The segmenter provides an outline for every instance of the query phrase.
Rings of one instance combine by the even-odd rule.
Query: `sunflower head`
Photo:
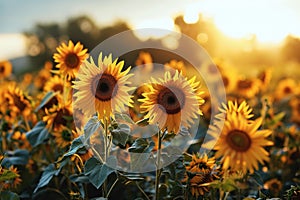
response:
[[[184,61],[171,60],[171,61],[167,63],[164,65],[165,69],[165,71],[169,71],[171,70],[169,69],[178,70],[181,74],[185,76],[186,74],[186,68],[183,62]],[[174,72],[172,72],[172,70],[171,71],[171,74],[174,74]]]
[[[222,157],[223,164],[223,168],[226,169],[230,168],[235,171],[242,170],[245,174],[248,170],[252,173],[258,169],[258,163],[259,161],[262,165],[264,161],[269,161],[268,152],[263,148],[274,144],[266,138],[271,134],[271,130],[258,130],[262,123],[262,118],[259,118],[254,121],[249,122],[244,116],[233,113],[228,115],[225,121],[223,129],[222,128],[216,129],[211,129],[211,131],[221,131],[219,138],[214,148],[217,152],[216,153],[216,157]]]
[[[87,49],[83,49],[83,45],[79,42],[74,45],[73,41],[69,41],[68,45],[64,43],[63,43],[58,47],[57,48],[57,52],[59,53],[55,53],[53,57],[56,63],[58,63],[55,67],[59,68],[60,72],[63,76],[67,77],[68,81],[75,77],[80,67],[80,66],[83,62],[88,56],[87,51]]]
[[[71,130],[64,126],[61,126],[60,128],[55,131],[54,131],[53,135],[55,136],[55,141],[59,148],[64,148],[70,145],[73,140],[79,136],[77,132],[75,130]]]
[[[82,69],[78,75],[77,80],[72,83],[74,83],[73,87],[76,91],[74,94],[74,101],[75,107],[81,109],[86,116],[89,117],[93,115],[97,112],[99,119],[108,119],[116,112],[120,112],[124,110],[126,106],[132,106],[132,96],[128,93],[134,88],[127,86],[131,83],[127,80],[134,74],[130,74],[129,72],[131,68],[129,67],[123,71],[124,61],[118,62],[118,58],[112,61],[112,56],[111,54],[107,57],[102,58],[102,53],[100,53],[98,60],[98,65],[96,65],[91,56],[90,61],[91,62],[85,61],[83,65],[82,64]]]
[[[261,90],[264,91],[266,90],[269,85],[270,81],[271,81],[272,73],[272,72],[270,68],[268,68],[264,70],[258,74],[258,79],[261,83]]]
[[[44,91],[49,92],[49,91],[58,92],[62,94],[64,89],[64,87],[69,87],[68,86],[70,87],[70,84],[67,82],[65,86],[64,86],[64,81],[60,77],[56,75],[56,76],[51,77],[48,81],[47,79],[46,85],[45,83],[43,90],[44,88]]]
[[[8,171],[12,172],[13,176],[13,178],[11,178],[8,180],[6,180],[0,183],[1,187],[5,189],[12,189],[12,188],[16,189],[18,185],[22,182],[22,178],[21,180],[19,172],[17,168],[13,166],[10,166],[8,170],[3,168],[0,169],[0,178],[2,174],[6,172],[4,171]]]
[[[265,182],[264,187],[265,189],[270,190],[275,197],[278,196],[279,196],[280,193],[282,189],[282,185],[281,181],[280,181],[276,178],[272,178],[274,179],[271,179]]]
[[[167,129],[169,133],[170,132],[178,133],[180,126],[189,127],[193,123],[193,119],[197,118],[202,113],[198,106],[203,105],[204,101],[200,96],[204,93],[198,89],[200,83],[195,81],[195,77],[189,80],[176,70],[174,76],[171,76],[170,72],[167,71],[163,79],[159,79],[157,80],[153,78],[149,85],[150,91],[143,94],[145,98],[138,100],[142,103],[141,108],[142,112],[146,112],[145,118],[148,118],[150,124],[157,124],[163,130]]]
[[[24,94],[24,92],[15,84],[13,83],[9,85],[7,90],[4,94],[5,101],[7,102],[8,107],[11,112],[16,114],[17,115],[22,115],[23,117],[27,117],[31,114],[32,110],[32,107],[30,102],[30,98]]]
[[[39,89],[39,90],[43,90],[44,86],[47,81],[51,76],[51,73],[49,69],[44,68],[40,70],[37,75],[34,79],[34,83],[35,87]]]
[[[292,109],[292,112],[291,121],[296,123],[299,124],[300,124],[300,98],[293,98],[292,100],[291,98],[290,105]]]
[[[275,93],[275,99],[277,100],[281,100],[281,99],[290,97],[298,93],[298,86],[295,80],[290,78],[288,78],[280,80],[276,88]]]
[[[233,114],[237,115],[241,115],[243,118],[248,119],[252,118],[254,116],[252,113],[252,108],[248,105],[246,101],[242,101],[239,105],[237,102],[237,100],[233,101],[229,100],[227,104],[222,103],[222,108],[220,108],[221,115],[217,115],[216,118],[222,118],[219,116],[223,116],[222,114],[225,114],[225,118],[232,116]]]
[[[60,130],[61,128],[61,127],[69,125],[69,123],[73,122],[72,115],[72,107],[70,103],[69,104],[61,105],[63,104],[56,105],[58,106],[54,105],[52,108],[44,110],[46,114],[43,118],[43,120],[46,124],[47,122],[47,128],[52,129],[52,127],[54,131]]]
[[[250,79],[239,79],[236,84],[236,90],[240,96],[247,98],[251,98],[253,97],[259,92],[260,82],[259,80],[254,78],[252,79],[248,78]]]
[[[11,75],[12,71],[12,64],[8,61],[0,61],[0,79],[1,79],[5,78]]]
[[[153,69],[153,65],[152,58],[151,54],[147,52],[141,51],[139,54],[138,58],[135,63],[137,67],[138,66],[142,66],[143,67],[142,70],[144,73],[148,73],[152,71]]]
[[[219,172],[219,168],[217,166],[215,162],[215,158],[214,157],[210,158],[205,154],[202,155],[198,154],[193,154],[192,156],[192,160],[186,167],[186,175],[183,181],[187,183],[189,188],[190,188],[191,194],[197,198],[201,195],[202,196],[209,191],[209,187],[207,185],[213,181],[219,178],[218,176]]]

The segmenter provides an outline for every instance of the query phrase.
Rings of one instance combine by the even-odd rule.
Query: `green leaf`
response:
[[[79,137],[75,138],[72,142],[68,152],[65,154],[63,155],[66,156],[70,156],[74,154],[80,149],[84,147],[82,135]]]
[[[249,176],[252,178],[253,178],[253,179],[258,186],[263,186],[264,184],[263,178],[261,176],[258,172],[255,172]]]
[[[230,192],[237,189],[239,188],[237,187],[235,181],[231,179],[227,179],[222,183],[221,188],[222,188],[224,192]]]
[[[178,180],[182,180],[184,178],[185,172],[185,167],[183,163],[183,155],[166,167],[164,168],[163,173],[166,173],[170,179],[175,181]]]
[[[55,92],[51,91],[49,91],[44,97],[41,102],[34,111],[37,112],[39,110],[49,102],[56,94]]]
[[[120,113],[114,113],[115,119],[117,122],[126,122],[132,124],[136,123],[131,119],[131,117],[126,114]]]
[[[38,184],[34,191],[34,193],[38,191],[38,189],[47,185],[53,177],[55,175],[56,177],[59,173],[61,169],[61,167],[57,169],[54,164],[51,164],[47,166],[44,171],[41,178],[40,179]]]
[[[168,194],[168,186],[165,184],[160,184],[159,189],[159,199],[164,199],[164,196],[165,198]]]
[[[128,151],[132,153],[131,156],[131,162],[135,164],[132,164],[131,166],[132,170],[138,170],[144,167],[146,162],[149,161],[149,160],[151,153],[150,153],[155,145],[154,142],[152,142],[148,143],[148,142],[146,139],[142,138],[138,138],[128,150]]]
[[[2,191],[0,194],[0,199],[3,200],[18,200],[20,199],[18,195],[19,194],[14,193],[10,191]]]
[[[3,169],[2,174],[0,176],[0,182],[10,180],[16,178],[17,176],[15,173],[7,169]]]
[[[10,151],[6,152],[6,156],[3,160],[2,162],[2,166],[9,167],[12,165],[26,165],[28,162],[29,156],[29,152],[26,150],[21,149],[17,149],[14,151]]]
[[[144,138],[138,138],[132,145],[128,150],[130,152],[139,153],[150,152],[153,150],[148,149],[149,145],[148,141]]]
[[[144,118],[136,122],[137,125],[142,125],[140,126],[147,125],[150,123],[148,121],[150,120],[148,118]]]
[[[101,122],[99,121],[97,116],[94,116],[90,118],[84,127],[84,141],[83,139],[84,144],[88,141],[91,136],[97,131],[100,130],[101,126]]]
[[[173,185],[172,183],[172,188],[170,194],[171,197],[178,197],[183,195],[183,185],[177,181],[176,183],[175,181]]]
[[[45,128],[46,124],[42,121],[39,121],[33,128],[33,129],[26,133],[26,137],[31,145],[34,147],[38,146],[40,144],[44,143],[47,138],[48,140],[49,134],[49,133],[46,127]]]
[[[73,175],[69,176],[70,181],[78,183],[88,183],[89,181],[88,177],[83,174],[71,174]]]
[[[112,133],[113,138],[112,142],[116,145],[117,145],[117,146],[121,144],[123,146],[125,146],[129,138],[130,131],[130,127],[126,124],[121,124],[119,125],[118,125],[117,129],[115,129],[111,130],[111,135]]]
[[[85,175],[88,176],[88,177],[90,181],[97,189],[102,185],[109,175],[115,171],[115,169],[111,168],[111,166],[115,166],[117,165],[117,161],[115,157],[112,156],[107,159],[107,164],[102,164],[100,161],[93,157],[89,159],[86,163],[84,167],[85,171]]]
[[[69,149],[67,153],[66,153],[55,162],[55,164],[59,164],[69,157],[70,156],[74,155],[79,150],[83,149],[85,146],[82,141],[83,141],[83,135],[82,135],[78,137],[73,140]]]

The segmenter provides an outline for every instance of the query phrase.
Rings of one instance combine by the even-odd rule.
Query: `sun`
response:
[[[298,24],[299,18],[296,9],[284,1],[276,1],[268,0],[262,1],[256,0],[250,1],[228,0],[223,5],[216,0],[205,1],[190,3],[186,8],[184,19],[186,23],[195,23],[197,19],[197,14],[201,13],[206,16],[212,19],[218,29],[219,29],[226,35],[232,38],[247,38],[253,34],[259,42],[266,43],[278,44],[283,41],[286,36],[290,34],[295,35],[300,35],[300,27],[294,24]]]

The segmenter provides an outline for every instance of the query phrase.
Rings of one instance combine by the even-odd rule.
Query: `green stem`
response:
[[[104,136],[104,144],[105,142],[104,147],[105,154],[104,157],[104,164],[106,163],[108,156],[108,121],[105,117],[104,119],[104,124],[105,128],[104,126],[105,131]],[[106,179],[103,184],[103,196],[106,197],[108,196],[107,189],[107,179]]]
[[[106,198],[108,198],[112,190],[118,181],[118,178],[117,178],[110,188],[107,194]]]
[[[144,191],[139,185],[138,182],[135,182],[138,188],[145,197],[147,200],[150,200],[146,193]]]
[[[157,157],[156,168],[156,172],[155,189],[155,200],[158,200],[159,198],[159,184],[161,172],[160,164],[161,154],[161,144],[163,136],[163,133],[162,135],[160,129],[158,132],[158,144]]]

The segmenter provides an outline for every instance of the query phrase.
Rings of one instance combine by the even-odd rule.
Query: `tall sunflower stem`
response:
[[[107,162],[109,146],[108,139],[108,121],[105,117],[104,119],[104,131],[105,129],[104,138],[104,152],[105,150],[104,161],[105,162],[104,165]],[[106,179],[103,184],[103,197],[107,197],[108,193],[107,192],[107,179]]]
[[[67,76],[64,76],[63,81],[63,107],[67,102],[67,89],[68,91],[67,84]]]
[[[24,119],[23,117],[27,131],[30,131],[30,127],[28,121],[27,116],[24,116]]]
[[[159,184],[161,173],[160,163],[161,155],[161,145],[163,137],[164,137],[164,133],[160,132],[162,131],[160,129],[158,132],[158,145],[157,156],[156,167],[156,171],[155,188],[155,200],[158,200],[159,198]]]

